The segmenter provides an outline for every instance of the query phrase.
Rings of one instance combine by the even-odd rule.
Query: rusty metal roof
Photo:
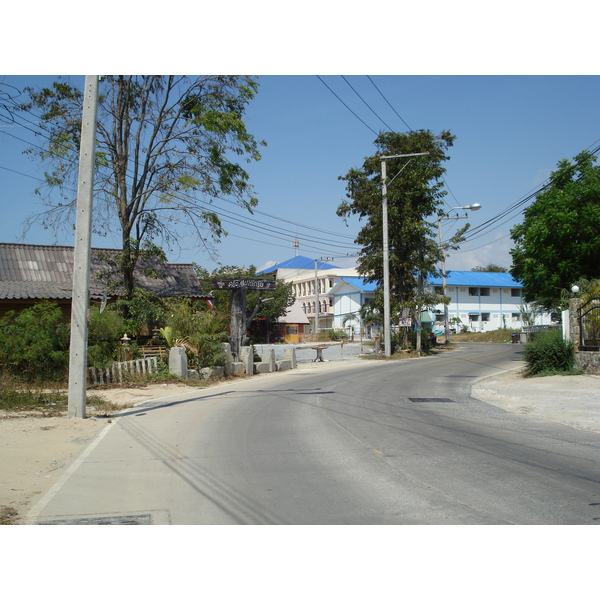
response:
[[[0,243],[0,299],[67,299],[72,297],[73,247],[59,246],[43,246],[23,244]],[[163,297],[176,296],[198,298],[212,298],[212,294],[203,291],[191,264],[164,264],[155,257],[139,262],[135,272],[136,284],[141,288]],[[101,277],[109,268],[106,258],[115,257],[120,250],[92,249],[90,273],[90,296],[100,298],[107,290],[107,284]],[[119,284],[118,278],[112,277],[107,278],[118,285],[111,295],[117,295],[124,289]],[[148,274],[148,268],[159,274],[159,279]]]

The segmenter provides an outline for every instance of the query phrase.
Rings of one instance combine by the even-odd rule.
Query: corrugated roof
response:
[[[312,269],[314,270],[315,266],[315,260],[304,256],[297,256],[277,264],[256,274],[258,275],[262,275],[275,272],[279,269],[297,269],[301,270]],[[339,268],[338,266],[322,261],[317,261],[318,270],[325,270]]]
[[[72,297],[73,248],[64,246],[39,246],[35,245],[0,243],[0,299],[66,299]],[[201,289],[197,277],[191,264],[164,264],[154,257],[139,263],[135,273],[136,284],[141,288],[163,297],[175,296],[190,297],[213,297]],[[95,297],[102,297],[106,289],[106,285],[99,276],[108,269],[106,258],[118,254],[118,250],[92,249],[90,271],[90,296]],[[147,269],[153,269],[161,278],[154,278],[146,273]],[[114,293],[118,294],[123,289],[118,287]],[[110,281],[119,281],[113,275]]]
[[[446,286],[477,287],[517,288],[522,288],[522,284],[516,281],[509,273],[495,272],[461,271],[448,271],[446,275]],[[428,283],[434,285],[442,285],[442,277],[437,277],[429,278]]]

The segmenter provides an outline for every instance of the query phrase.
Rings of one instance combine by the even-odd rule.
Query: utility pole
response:
[[[99,80],[99,76],[86,76],[83,107],[76,207],[76,227],[74,251],[73,282],[69,367],[68,418],[86,418],[87,350],[87,343],[89,296],[93,186],[95,159],[97,108]]]
[[[383,267],[384,289],[384,348],[385,356],[391,356],[390,299],[389,264],[388,214],[387,187],[387,182],[386,159],[401,158],[429,155],[429,152],[424,153],[418,153],[384,156],[380,156],[381,164],[382,192],[382,216],[383,238]],[[400,174],[410,161],[408,161],[396,175],[392,181]]]

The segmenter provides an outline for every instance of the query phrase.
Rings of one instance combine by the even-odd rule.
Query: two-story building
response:
[[[316,332],[316,322],[318,319],[318,330],[320,331],[336,328],[334,324],[334,311],[333,298],[329,293],[343,277],[356,277],[356,268],[343,268],[330,263],[301,256],[296,256],[293,258],[282,262],[261,271],[257,276],[263,276],[269,274],[275,274],[277,280],[292,284],[297,306],[301,309],[308,319],[310,332]]]
[[[449,327],[458,331],[465,327],[470,331],[490,331],[504,328],[519,329],[525,324],[524,319],[533,318],[535,325],[547,325],[552,323],[550,313],[531,314],[531,308],[522,301],[522,286],[509,273],[495,272],[460,271],[449,271],[446,277],[446,296],[450,297],[448,308]],[[444,304],[439,304],[433,308],[436,320],[435,329],[444,329]],[[443,284],[442,277],[429,279],[428,284],[442,295]]]
[[[333,316],[333,328],[346,331],[350,336],[353,333],[359,334],[361,332],[362,324],[359,313],[363,305],[374,296],[376,284],[367,282],[362,278],[356,277],[341,277],[337,283],[330,289],[329,294],[330,302],[332,306]],[[363,330],[364,334],[369,337],[369,332]]]

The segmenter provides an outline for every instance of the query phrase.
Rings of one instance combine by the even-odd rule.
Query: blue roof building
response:
[[[282,270],[315,270],[315,260],[304,256],[296,256],[292,258],[267,268],[257,273],[256,276],[270,274]],[[341,268],[333,264],[321,261],[317,261],[317,266],[318,270],[327,270]]]

